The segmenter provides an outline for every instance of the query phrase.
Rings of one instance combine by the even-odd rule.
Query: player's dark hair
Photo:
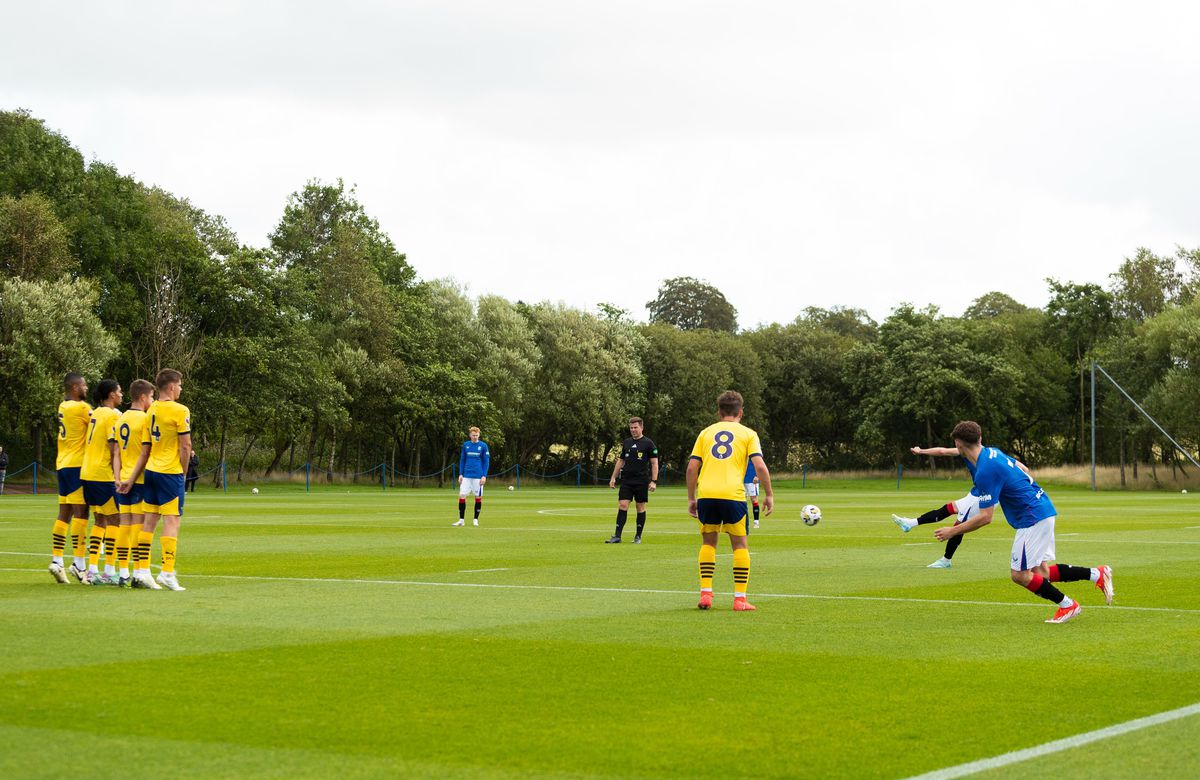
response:
[[[952,437],[955,441],[961,441],[970,445],[975,445],[980,443],[982,435],[982,431],[980,426],[977,422],[971,421],[962,421],[957,424],[953,430]]]
[[[628,422],[630,424],[636,423],[640,425],[644,425],[642,418],[634,416],[630,418]]]
[[[169,368],[165,368],[160,370],[156,376],[155,385],[158,390],[164,390],[168,385],[182,381],[182,373],[174,369]]]
[[[131,384],[129,390],[131,399],[136,399],[145,395],[154,393],[154,386],[149,381],[142,379],[135,379]]]
[[[735,416],[743,409],[743,397],[737,391],[729,390],[724,392],[718,397],[717,402],[718,411],[722,417]]]
[[[64,390],[70,389],[73,386],[84,380],[84,378],[82,374],[75,372],[70,372],[65,375],[63,382],[63,386]]]
[[[98,406],[103,404],[109,397],[114,392],[120,387],[119,382],[114,379],[103,379],[98,384],[93,393],[94,404]]]

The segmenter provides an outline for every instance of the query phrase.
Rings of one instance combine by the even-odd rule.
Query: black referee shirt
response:
[[[620,457],[624,462],[620,475],[622,483],[628,485],[648,485],[652,474],[650,460],[658,457],[658,450],[656,445],[649,437],[643,436],[638,439],[628,438],[624,440]]]

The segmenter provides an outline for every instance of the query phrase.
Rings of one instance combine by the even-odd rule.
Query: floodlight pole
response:
[[[1096,478],[1096,408],[1095,410],[1096,396],[1095,388],[1096,382],[1096,363],[1093,359],[1091,363],[1091,439],[1090,443],[1091,447],[1091,487],[1093,491],[1097,491]]]

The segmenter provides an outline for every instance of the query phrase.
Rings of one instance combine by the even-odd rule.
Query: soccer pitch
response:
[[[777,512],[752,533],[751,614],[732,612],[729,542],[720,543],[714,610],[696,610],[698,535],[680,487],[652,494],[644,544],[632,545],[632,515],[622,545],[602,544],[612,531],[617,492],[599,488],[490,489],[479,528],[449,526],[458,514],[454,491],[261,486],[262,494],[201,492],[188,497],[180,544],[180,594],[54,584],[46,570],[54,497],[0,497],[0,777],[124,777],[158,773],[168,777],[910,777],[1053,742],[1200,703],[1200,497],[1165,493],[1100,493],[1050,486],[1059,513],[1057,556],[1065,563],[1114,566],[1115,606],[1087,582],[1062,585],[1085,606],[1082,616],[1065,625],[1046,625],[1055,607],[1010,583],[1007,571],[1012,532],[1002,520],[966,538],[949,571],[924,568],[942,552],[927,526],[904,535],[888,519],[893,511],[912,516],[965,492],[964,482],[845,481],[779,485]],[[972,776],[1181,777],[1200,773],[1200,713],[1024,760],[999,759]],[[800,505],[812,502],[825,511],[816,528],[799,522]]]

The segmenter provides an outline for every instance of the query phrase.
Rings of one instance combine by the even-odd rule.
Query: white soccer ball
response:
[[[1188,492],[1188,490],[1186,489],[1182,489],[1181,493],[1183,494],[1187,494]]]
[[[507,489],[510,491],[514,491],[515,489],[515,487],[511,485],[509,485]]]
[[[817,524],[821,519],[822,513],[819,507],[812,504],[808,504],[803,507],[801,511],[801,518],[806,525],[812,526]]]
[[[259,493],[259,489],[257,488],[252,488],[252,489],[251,493],[257,495]]]

